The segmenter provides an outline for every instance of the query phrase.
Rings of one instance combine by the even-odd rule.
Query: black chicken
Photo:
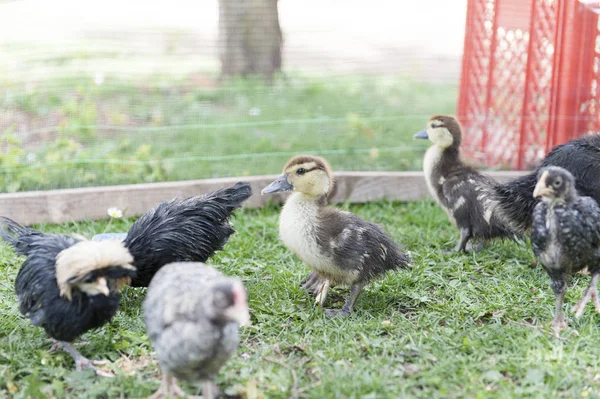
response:
[[[575,187],[580,195],[591,197],[600,203],[600,152],[600,134],[595,134],[582,137],[556,147],[545,157],[538,169],[550,166],[559,166],[570,172],[575,177]],[[498,215],[504,224],[508,225],[511,229],[524,234],[529,233],[531,229],[532,214],[538,200],[532,196],[536,185],[538,172],[536,171],[514,180],[501,184],[497,184],[495,188],[498,205],[497,209]]]
[[[82,356],[70,343],[87,331],[101,326],[110,321],[118,309],[121,290],[135,274],[135,268],[131,265],[133,258],[120,241],[112,240],[99,242],[81,241],[69,236],[57,234],[46,234],[33,229],[24,227],[9,218],[0,217],[0,236],[13,247],[16,252],[27,257],[19,271],[15,283],[20,313],[30,319],[33,325],[40,326],[54,339],[58,341],[56,347],[62,347],[74,358],[77,369],[93,368],[93,362]]]
[[[253,194],[250,184],[246,182],[241,182],[231,187],[218,190],[204,195],[164,202],[145,214],[133,224],[127,234],[112,234],[95,236],[94,241],[109,238],[117,238],[124,239],[124,246],[128,248],[134,259],[134,265],[137,269],[137,275],[130,284],[134,287],[147,287],[156,272],[165,264],[180,261],[205,262],[217,251],[222,249],[231,234],[236,232],[228,221],[232,214],[246,200]]]
[[[149,286],[147,296],[143,304],[145,322],[148,334],[156,351],[163,374],[163,380],[160,389],[151,397],[155,399],[171,396],[185,396],[184,392],[176,385],[175,379],[182,379],[186,381],[203,381],[203,399],[213,399],[215,388],[212,381],[221,367],[236,351],[238,344],[238,326],[247,324],[250,319],[245,288],[239,280],[225,276],[211,267],[200,263],[182,262],[165,265],[155,276]]]
[[[600,312],[600,303],[597,290],[597,284],[600,278],[600,208],[595,200],[589,197],[579,196],[575,188],[576,184],[573,175],[563,168],[553,166],[540,169],[538,181],[532,196],[543,199],[534,207],[531,240],[534,253],[549,275],[552,281],[551,285],[556,297],[556,311],[551,325],[557,337],[561,329],[566,328],[562,308],[567,285],[566,280],[567,276],[587,267],[592,276],[590,284],[582,297],[572,309],[579,318],[588,302],[593,299],[596,311]]]

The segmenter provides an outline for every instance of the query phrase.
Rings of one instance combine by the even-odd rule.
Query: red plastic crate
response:
[[[457,115],[464,128],[463,147],[467,157],[492,167],[529,168],[542,158],[551,147],[600,128],[600,91],[598,87],[600,76],[600,42],[598,26],[598,16],[591,4],[583,4],[578,0],[468,0],[465,40]]]

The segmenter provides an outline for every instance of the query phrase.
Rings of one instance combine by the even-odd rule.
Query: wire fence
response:
[[[258,78],[220,80],[217,45],[218,3],[181,0],[147,5],[141,2],[77,2],[70,0],[47,2],[26,0],[0,3],[0,192],[4,192],[277,173],[288,157],[301,152],[326,155],[336,170],[419,170],[426,143],[416,143],[412,139],[431,113],[454,113],[456,104],[466,0],[449,6],[444,0],[427,0],[415,6],[414,2],[304,1],[280,0],[279,13],[284,38],[282,71],[270,83]],[[413,33],[423,31],[420,17],[448,25],[449,34],[442,38]],[[430,7],[437,7],[448,12],[431,17]]]

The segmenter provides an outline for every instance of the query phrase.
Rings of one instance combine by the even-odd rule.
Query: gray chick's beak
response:
[[[426,128],[413,136],[414,139],[429,139]]]
[[[287,178],[289,177],[287,173],[280,176],[261,191],[261,195],[279,192],[293,190],[293,185],[288,182]]]
[[[534,189],[533,193],[533,197],[536,198],[547,195],[551,194],[552,190],[551,188],[547,187],[546,182],[546,180],[548,172],[544,171],[538,181]]]

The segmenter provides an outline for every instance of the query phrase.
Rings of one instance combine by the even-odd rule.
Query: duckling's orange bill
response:
[[[285,173],[277,178],[276,180],[271,183],[261,191],[261,195],[285,191],[293,190],[293,185],[288,182],[288,173]]]

